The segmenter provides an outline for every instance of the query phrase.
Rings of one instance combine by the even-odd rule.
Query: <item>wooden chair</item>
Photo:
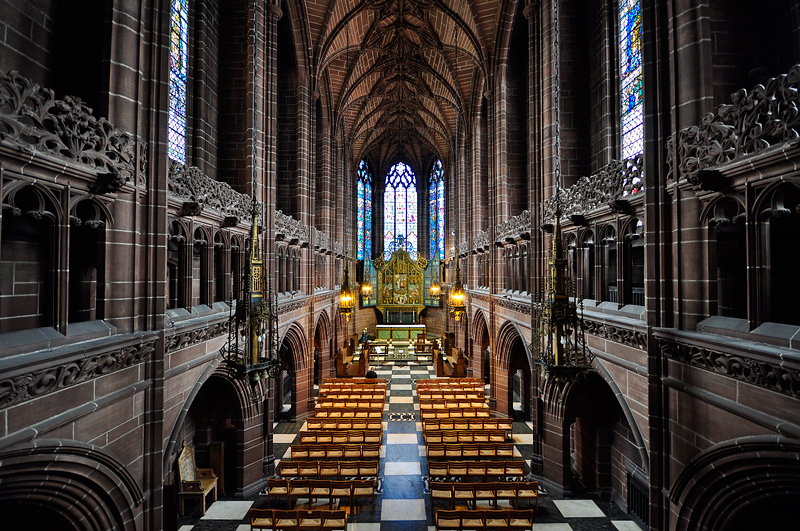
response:
[[[468,482],[466,483],[454,483],[453,488],[453,508],[455,508],[460,501],[467,504],[468,509],[472,507],[475,500],[475,490],[476,486],[475,483]]]
[[[485,510],[484,525],[484,529],[506,529],[508,526],[508,520],[507,516],[508,510]]]
[[[322,479],[328,479],[338,477],[340,476],[340,466],[339,462],[335,461],[327,461],[319,463],[318,469],[318,477]]]
[[[538,513],[538,482],[535,481],[531,482],[523,482],[519,485],[515,502],[515,508],[520,509],[520,502],[535,500],[535,509]]]
[[[340,477],[357,477],[359,474],[359,465],[357,461],[342,461],[339,465],[339,473]]]
[[[339,510],[333,511],[321,511],[322,519],[322,525],[321,529],[325,531],[346,531],[347,527],[347,515],[346,511]]]
[[[299,501],[298,500],[302,498],[310,498],[310,479],[295,479],[289,482],[289,490],[288,495],[290,508]]]
[[[299,463],[299,476],[305,478],[317,477],[319,473],[319,463],[315,461],[304,461]]]
[[[291,461],[287,461],[283,460],[280,464],[280,476],[286,478],[295,478],[300,476],[299,466],[298,462]]]
[[[309,480],[309,495],[310,503],[312,506],[315,499],[326,499],[328,502],[328,507],[332,508],[331,480],[318,480]]]
[[[323,523],[322,512],[318,510],[310,510],[308,511],[298,511],[297,518],[298,516],[298,524],[297,529],[304,530],[312,530],[316,531],[322,529]]]
[[[533,510],[510,510],[507,515],[508,525],[508,529],[524,531],[530,531],[533,527]]]
[[[429,475],[431,479],[436,478],[442,479],[448,477],[449,473],[449,467],[447,462],[434,462],[428,461],[428,467]]]
[[[491,482],[486,483],[475,483],[475,493],[476,509],[478,506],[478,502],[488,501],[490,506],[496,507],[495,483]]]
[[[438,500],[442,500],[446,501],[446,507],[451,508],[453,507],[453,484],[449,482],[434,481],[430,481],[430,490],[432,502],[432,506]]]
[[[515,460],[513,461],[506,461],[505,472],[504,470],[505,476],[512,477],[522,477],[524,474],[524,464],[525,464],[523,460]]]
[[[379,474],[379,461],[363,461],[359,463],[359,477],[373,477],[377,478]]]
[[[370,497],[372,512],[374,512],[375,503],[374,502],[376,481],[372,479],[367,479],[365,480],[352,480],[351,502],[351,506],[355,512],[358,507],[356,502],[358,498],[363,498]]]
[[[250,527],[251,531],[264,530],[270,531],[274,528],[273,509],[250,509],[249,513],[250,519]]]
[[[515,505],[517,496],[517,486],[516,482],[497,482],[495,484],[496,500],[507,500],[512,507]]]
[[[283,497],[287,498],[287,505],[288,503],[289,483],[287,479],[283,478],[269,478],[268,481],[267,491],[268,497],[268,507],[270,507],[272,498],[276,498]]]
[[[276,510],[274,512],[273,530],[277,531],[286,530],[291,530],[295,531],[299,528],[298,515],[297,511],[291,510]]]
[[[485,511],[481,510],[463,510],[461,513],[461,530],[467,531],[465,530],[475,531],[483,529],[485,518]]]
[[[352,499],[351,495],[352,493],[352,482],[349,480],[332,480],[330,483],[330,491],[331,509],[333,506],[333,499],[340,499],[340,504],[343,499],[347,499],[348,503],[350,503]]]
[[[184,513],[184,500],[188,497],[200,497],[202,515],[205,515],[206,509],[206,496],[213,493],[213,498],[212,503],[217,500],[217,477],[212,469],[206,469],[196,468],[195,461],[194,447],[185,445],[178,459],[179,489],[179,511],[182,516]]]
[[[436,531],[446,530],[447,531],[461,531],[461,515],[462,511],[454,510],[439,510],[436,514]]]

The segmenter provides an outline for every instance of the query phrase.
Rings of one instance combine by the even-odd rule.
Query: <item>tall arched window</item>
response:
[[[639,0],[620,0],[619,6],[620,24],[619,36],[620,40],[620,81],[622,136],[622,158],[626,159],[643,152],[643,84],[642,61],[642,31],[641,8]]]
[[[437,160],[431,171],[429,182],[429,187],[430,205],[429,209],[430,217],[430,256],[433,260],[437,255],[441,259],[445,259],[444,239],[445,231],[444,210],[445,206],[444,187],[444,177],[443,168],[441,160]]]
[[[390,258],[392,253],[397,249],[406,249],[415,260],[418,252],[417,243],[418,239],[417,228],[417,199],[416,178],[410,167],[404,163],[400,162],[393,166],[386,176],[384,198],[384,251],[386,259]]]
[[[366,161],[361,160],[357,172],[357,259],[371,259],[371,254],[372,209],[372,175]]]
[[[184,164],[186,163],[186,127],[188,56],[188,0],[172,0],[170,39],[169,113],[168,120],[168,158]]]

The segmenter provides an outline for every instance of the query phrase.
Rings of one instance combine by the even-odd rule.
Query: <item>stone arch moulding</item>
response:
[[[701,530],[718,530],[732,525],[738,509],[750,504],[762,502],[777,494],[800,498],[800,440],[769,436],[755,436],[723,442],[708,448],[693,458],[681,473],[669,490],[669,499],[677,508],[678,520],[675,527],[678,531]]]
[[[139,530],[136,523],[143,501],[142,490],[125,466],[100,447],[78,441],[45,439],[18,446],[0,453],[0,499],[5,503],[22,503],[45,506],[58,512],[78,531]]]
[[[605,366],[596,357],[592,363],[593,367],[597,373],[609,386],[614,394],[627,421],[636,443],[644,472],[649,478],[649,458],[643,435],[627,402],[624,395],[619,386]]]
[[[294,366],[296,370],[307,365],[307,343],[305,334],[299,324],[295,322],[289,325],[281,338],[279,352],[285,343],[291,349],[293,357]]]
[[[499,361],[498,367],[504,370],[508,370],[510,366],[510,359],[511,349],[516,336],[523,344],[530,368],[534,368],[534,363],[531,351],[523,333],[519,325],[509,321],[507,321],[500,326],[496,340],[497,350],[496,357]]]
[[[483,310],[477,309],[471,321],[471,331],[470,335],[472,340],[477,340],[480,336],[482,329],[485,329],[488,336],[489,332],[489,328],[487,319]]]
[[[313,329],[315,335],[318,328],[324,331],[324,335],[323,340],[327,342],[331,336],[331,323],[330,318],[326,310],[321,310],[315,320],[315,323]]]

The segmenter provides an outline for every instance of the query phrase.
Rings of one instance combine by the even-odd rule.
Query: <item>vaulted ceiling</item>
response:
[[[420,168],[436,157],[448,160],[458,126],[461,133],[474,105],[478,105],[486,83],[488,58],[493,51],[500,20],[500,4],[515,6],[515,0],[306,0],[307,27],[316,63],[318,88],[330,110],[337,136],[346,135],[348,148],[356,159],[367,157],[383,169],[401,158]]]

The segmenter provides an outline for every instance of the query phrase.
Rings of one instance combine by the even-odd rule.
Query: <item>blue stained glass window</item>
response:
[[[623,159],[629,158],[643,152],[643,83],[642,60],[642,30],[641,9],[640,0],[620,0],[619,8],[620,18],[620,88],[622,120],[622,155]]]
[[[401,162],[394,165],[386,175],[384,198],[384,248],[385,258],[389,259],[393,251],[401,248],[407,250],[413,258],[417,258],[418,247],[417,220],[417,194],[415,174],[407,164]]]
[[[182,164],[186,164],[186,127],[188,56],[188,0],[172,0],[170,39],[169,111],[168,120],[168,157]]]
[[[438,160],[434,165],[431,171],[429,182],[429,192],[430,200],[429,204],[430,224],[430,256],[432,260],[438,255],[440,259],[444,259],[444,237],[445,233],[444,220],[444,174],[441,160]]]
[[[357,259],[370,259],[371,255],[372,210],[372,175],[366,161],[361,160],[357,172]]]

